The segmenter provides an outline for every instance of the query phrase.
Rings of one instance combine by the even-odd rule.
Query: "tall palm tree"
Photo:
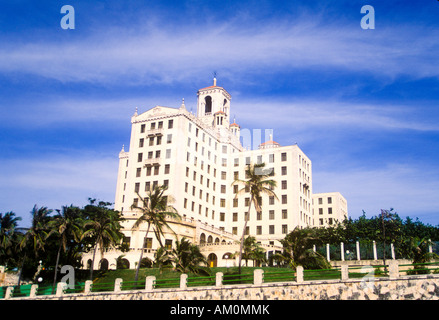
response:
[[[49,209],[46,207],[42,207],[38,208],[36,204],[31,211],[32,218],[31,223],[31,227],[27,229],[21,238],[18,245],[19,250],[24,253],[21,259],[21,264],[20,271],[18,279],[18,286],[20,286],[23,270],[24,264],[28,254],[32,254],[37,258],[42,250],[44,252],[45,239],[46,241],[48,231],[47,224],[50,219],[49,215],[53,210]]]
[[[173,232],[168,223],[167,218],[180,219],[180,216],[174,207],[167,203],[171,201],[170,197],[164,195],[164,193],[167,189],[166,186],[157,186],[151,190],[146,197],[142,198],[139,194],[137,194],[141,202],[141,206],[133,204],[130,209],[136,209],[141,211],[141,216],[137,219],[132,228],[134,230],[138,230],[141,225],[145,223],[147,224],[146,235],[145,235],[135,275],[135,281],[137,281],[141,263],[146,244],[145,240],[148,235],[151,227],[162,248],[163,246],[161,238],[164,234],[165,228]]]
[[[81,236],[81,240],[87,237],[93,237],[95,240],[92,262],[90,269],[90,280],[93,280],[93,272],[96,253],[99,248],[102,257],[103,256],[105,248],[114,246],[120,243],[123,238],[123,233],[120,231],[121,227],[120,223],[123,219],[119,212],[108,208],[109,203],[103,202],[99,202],[98,205],[94,205],[95,199],[89,199],[91,203],[84,208],[84,210],[89,218],[84,224],[84,231]]]
[[[47,237],[49,237],[55,234],[59,239],[59,243],[55,267],[54,279],[53,283],[52,292],[53,292],[56,284],[58,268],[61,250],[65,252],[67,251],[67,246],[70,241],[80,242],[80,235],[82,231],[82,227],[84,224],[84,220],[81,219],[80,209],[72,206],[63,206],[61,210],[55,210],[59,213],[48,223],[49,231]]]
[[[240,184],[244,186],[244,187],[238,191],[235,198],[239,195],[247,191],[250,193],[249,209],[246,215],[241,238],[239,256],[239,273],[241,273],[241,264],[244,239],[252,205],[253,204],[256,211],[258,213],[262,212],[261,203],[261,196],[264,194],[278,198],[273,190],[277,184],[275,180],[271,179],[271,172],[268,170],[264,170],[265,166],[265,162],[253,165],[249,164],[245,171],[246,180],[236,179],[231,185]]]
[[[175,269],[183,273],[188,273],[190,272],[198,274],[210,274],[204,270],[201,266],[207,266],[208,264],[207,260],[200,251],[199,246],[192,244],[187,238],[182,238],[181,241],[176,241],[175,247],[172,251],[173,261],[175,265]]]

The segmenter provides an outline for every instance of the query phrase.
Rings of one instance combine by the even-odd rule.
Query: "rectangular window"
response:
[[[238,221],[238,214],[239,213],[235,212],[233,214],[233,220],[234,222]]]
[[[256,230],[256,234],[259,235],[263,234],[262,233],[262,226],[257,226]]]
[[[233,207],[238,207],[238,198],[234,198],[233,201]]]
[[[287,175],[287,168],[288,167],[284,166],[282,167],[281,168],[281,174],[283,175]]]
[[[287,180],[282,180],[281,185],[282,185],[281,188],[285,190],[286,188],[287,190]]]
[[[273,196],[269,196],[269,205],[274,205],[275,199],[275,197]]]
[[[323,208],[319,208],[319,214],[322,215],[323,215]]]
[[[150,249],[152,248],[152,238],[144,238],[144,244],[145,248]]]
[[[168,144],[172,143],[172,134],[168,134],[167,137],[167,142]]]
[[[154,169],[154,175],[158,175],[159,173],[159,169],[160,167],[159,166],[155,166]]]
[[[221,174],[221,178],[222,180],[226,180],[226,175],[228,174],[224,171],[222,171]]]
[[[274,163],[274,154],[269,154],[269,163]]]
[[[282,212],[282,219],[287,219],[288,217],[287,209],[283,209]]]
[[[281,161],[286,161],[287,159],[287,153],[282,153],[281,156]]]
[[[172,240],[168,239],[165,239],[165,249],[168,250],[172,250]]]
[[[323,199],[322,198],[318,198],[318,203],[320,206],[323,202]]]
[[[145,124],[143,124],[142,123],[140,132],[143,133],[145,132]]]
[[[150,182],[146,182],[145,185],[145,191],[150,191]]]
[[[287,204],[287,195],[282,195],[282,204]]]
[[[221,185],[221,193],[226,193],[226,186],[225,185]]]
[[[262,212],[260,211],[258,212],[257,213],[257,220],[262,220]]]
[[[144,138],[141,138],[139,141],[139,146],[141,149],[144,145]]]
[[[149,146],[153,146],[154,144],[154,137],[150,137],[149,140]]]
[[[163,136],[157,136],[157,145],[161,145],[162,137]]]
[[[138,193],[140,188],[140,183],[135,183],[135,187],[134,192]]]
[[[333,210],[332,212],[332,207],[329,207],[328,210],[328,214],[332,214]]]
[[[269,225],[269,234],[275,234],[275,226],[273,225]]]
[[[332,197],[328,197],[328,204],[332,204]]]
[[[158,124],[158,129],[162,129],[163,127],[163,121],[159,121]]]
[[[147,169],[146,172],[146,176],[151,176],[152,171],[152,167],[150,166],[149,166],[145,169]]]
[[[282,225],[282,234],[287,234],[288,232],[288,226],[286,225]]]
[[[168,120],[168,129],[172,129],[173,127],[173,120]]]
[[[143,158],[143,153],[138,153],[138,159],[137,160],[138,162],[142,162]]]
[[[220,207],[225,207],[226,203],[226,200],[224,199],[220,199]]]
[[[166,164],[165,167],[164,173],[167,174],[171,173],[170,172],[170,164]]]
[[[136,177],[140,177],[141,175],[141,168],[137,168],[136,171]]]
[[[221,212],[220,215],[220,221],[225,221],[225,213]]]
[[[275,218],[275,211],[273,210],[269,210],[269,218],[270,220],[274,220]]]
[[[166,159],[170,159],[171,157],[171,149],[167,149],[166,152]]]

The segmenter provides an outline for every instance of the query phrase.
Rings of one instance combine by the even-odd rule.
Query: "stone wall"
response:
[[[169,300],[422,300],[439,300],[439,275],[419,275],[415,276],[404,276],[397,279],[381,278],[374,278],[368,282],[360,279],[315,281],[308,281],[301,283],[294,282],[274,283],[265,283],[258,285],[232,285],[216,287],[173,289],[140,290],[81,294],[65,294],[61,296],[38,296],[32,299],[51,300]]]

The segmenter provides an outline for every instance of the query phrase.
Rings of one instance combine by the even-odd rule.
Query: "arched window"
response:
[[[205,99],[205,114],[209,114],[212,113],[212,98],[210,96],[206,96]]]

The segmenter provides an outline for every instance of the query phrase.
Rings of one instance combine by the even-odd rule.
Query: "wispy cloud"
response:
[[[417,167],[412,165],[392,164],[382,166],[376,165],[375,168],[357,168],[341,171],[337,170],[331,171],[324,171],[314,170],[313,175],[313,192],[328,192],[339,191],[348,199],[349,213],[354,218],[359,216],[364,209],[369,216],[379,214],[381,209],[386,209],[393,208],[403,216],[417,217],[421,218],[421,215],[429,213],[429,223],[437,224],[437,209],[431,210],[439,206],[439,200],[437,196],[439,193],[439,185],[436,179],[439,173],[436,168]],[[428,176],[425,175],[426,170],[430,172]]]
[[[34,205],[45,206],[54,209],[58,209],[62,206],[72,204],[81,206],[86,204],[88,197],[95,197],[105,201],[113,202],[116,183],[116,175],[118,163],[117,157],[112,158],[92,157],[87,155],[80,157],[71,155],[67,157],[53,156],[42,159],[15,159],[1,160],[0,171],[2,182],[0,189],[0,212],[14,211],[26,221],[29,217],[28,213]]]
[[[239,20],[215,25],[209,25],[204,28],[197,26],[183,26],[179,31],[168,29],[162,24],[148,24],[148,30],[141,26],[136,33],[135,28],[111,30],[111,37],[108,37],[109,30],[96,30],[96,32],[69,42],[52,42],[48,39],[21,44],[4,44],[0,52],[0,71],[5,72],[19,72],[35,74],[64,82],[75,81],[89,81],[107,83],[128,79],[134,83],[147,83],[180,81],[212,69],[216,66],[224,69],[226,73],[232,70],[236,75],[245,70],[253,72],[257,70],[268,71],[303,68],[315,68],[321,70],[332,68],[357,72],[369,72],[376,76],[392,77],[405,74],[415,77],[439,76],[439,66],[432,63],[439,48],[437,41],[439,31],[430,29],[426,33],[423,26],[396,26],[373,31],[368,33],[358,27],[330,24],[317,18],[313,21],[278,21],[260,26],[239,24]]]

